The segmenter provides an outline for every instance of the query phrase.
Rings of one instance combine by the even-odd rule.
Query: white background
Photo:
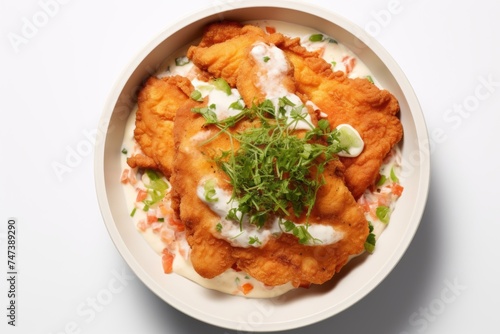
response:
[[[151,293],[131,272],[113,245],[102,220],[96,199],[93,169],[93,150],[86,135],[96,129],[105,101],[117,77],[142,46],[182,17],[207,6],[230,7],[234,0],[176,1],[157,0],[135,1],[62,1],[55,7],[55,0],[0,0],[0,153],[0,333],[236,333],[199,322],[175,310]],[[498,1],[363,0],[327,2],[316,0],[307,2],[339,14],[356,23],[379,41],[400,65],[413,87],[422,106],[432,143],[430,192],[427,206],[419,229],[406,254],[388,277],[370,294],[347,310],[330,319],[292,332],[297,333],[498,333],[500,259],[499,246],[500,165],[498,155],[500,143],[500,5]],[[9,216],[18,219],[18,303],[16,328],[7,325],[6,228]],[[80,159],[72,160],[71,170],[61,175],[54,170],[54,164],[66,164],[70,152],[78,150]],[[40,26],[34,32],[22,28],[35,20]],[[98,295],[104,303],[95,302]]]

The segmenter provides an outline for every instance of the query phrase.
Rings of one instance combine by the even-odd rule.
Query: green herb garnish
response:
[[[386,206],[382,205],[380,206],[378,206],[376,210],[376,215],[378,219],[382,222],[386,224],[389,222],[390,216],[390,208]]]
[[[265,56],[264,58],[263,56],[263,60],[266,64],[270,59],[270,57],[269,56]]]
[[[195,101],[199,101],[203,100],[203,98],[202,93],[198,90],[192,90],[194,91],[190,94],[190,98]]]
[[[169,187],[168,183],[162,179],[162,177],[156,172],[152,170],[147,169],[145,172],[149,179],[149,182],[145,185],[148,195],[147,199],[143,200],[144,205],[143,211],[148,211],[151,206],[156,204],[160,202],[164,198]]]
[[[209,202],[214,202],[218,201],[218,198],[216,196],[216,192],[215,187],[216,183],[214,179],[210,179],[204,183],[204,196],[206,201]]]
[[[390,171],[390,176],[391,180],[395,183],[399,183],[399,179],[396,174],[393,166]]]
[[[376,243],[376,237],[374,233],[373,232],[374,228],[370,221],[369,224],[369,233],[365,242],[364,247],[367,252],[372,253],[374,251]]]
[[[121,151],[121,153],[126,155],[128,152],[126,148],[123,148]]]
[[[182,66],[186,65],[191,62],[190,61],[189,58],[185,57],[187,56],[183,56],[181,57],[175,58],[175,64],[178,66]]]
[[[216,136],[223,133],[239,143],[239,148],[223,151],[214,157],[217,164],[228,177],[233,190],[232,199],[238,203],[237,207],[230,210],[227,219],[242,223],[244,216],[248,217],[251,224],[261,227],[273,216],[285,217],[294,215],[298,217],[305,213],[308,218],[316,200],[317,191],[325,183],[322,174],[328,162],[338,158],[336,153],[346,149],[340,145],[338,130],[331,130],[327,120],[320,121],[317,127],[305,132],[303,136],[298,136],[294,128],[294,123],[304,118],[303,113],[293,111],[296,107],[288,98],[281,98],[277,107],[269,100],[242,110],[238,115],[219,121],[211,115],[210,108],[196,108],[192,111],[199,113],[205,118],[206,125],[215,125],[221,130]],[[301,242],[308,242],[312,237],[305,226],[288,226]],[[252,120],[256,125],[238,133],[226,131],[242,119]],[[285,116],[287,108],[292,108],[291,117]]]
[[[323,34],[317,33],[319,34],[313,34],[309,37],[309,41],[314,42],[318,42],[323,41],[324,38]]]
[[[250,237],[249,240],[249,242],[247,242],[251,245],[258,244],[256,245],[261,245],[261,242],[258,237]]]
[[[232,93],[231,88],[227,82],[227,81],[222,78],[217,78],[213,80],[213,83],[216,89],[220,90],[224,92],[228,95],[231,95]]]

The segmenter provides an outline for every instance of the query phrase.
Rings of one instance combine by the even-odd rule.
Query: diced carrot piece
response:
[[[168,222],[176,231],[181,232],[185,230],[185,227],[182,221],[178,220],[171,216],[170,216],[168,220],[167,220]]]
[[[128,176],[128,181],[131,183],[129,184],[135,185],[137,182],[136,174],[135,173],[131,171]]]
[[[141,219],[137,224],[137,228],[141,231],[144,232],[147,228],[147,226],[145,221]]]
[[[265,29],[267,33],[272,34],[276,32],[276,28],[271,26],[266,26]]]
[[[163,253],[162,258],[162,263],[163,269],[165,274],[169,274],[173,272],[173,267],[174,255],[167,250],[169,249],[164,249],[162,253]]]
[[[146,190],[140,189],[139,189],[137,194],[136,201],[137,202],[141,202],[146,199],[148,194]]]
[[[346,56],[342,59],[342,63],[344,64],[346,70],[346,74],[350,74],[353,70],[356,64],[356,59],[353,57]]]
[[[120,180],[121,183],[126,184],[127,184],[127,183],[129,179],[128,176],[129,178],[129,169],[125,168],[122,172]]]
[[[401,196],[403,191],[404,187],[399,184],[395,183],[394,185],[393,183],[392,189],[392,193],[397,196]]]
[[[147,217],[147,223],[150,224],[157,222],[158,220],[157,216],[154,214],[149,214],[148,212]]]
[[[245,295],[246,295],[252,291],[254,287],[251,283],[246,283],[242,285],[241,284],[240,291]]]

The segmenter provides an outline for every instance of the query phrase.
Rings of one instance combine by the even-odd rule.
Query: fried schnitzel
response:
[[[189,95],[192,90],[192,85],[189,79],[181,76],[165,77],[160,79],[153,76],[146,81],[138,96],[138,108],[136,118],[136,126],[134,132],[134,137],[141,149],[142,153],[130,157],[127,161],[130,167],[153,168],[161,171],[165,176],[169,177],[172,171],[173,158],[174,154],[173,137],[173,126],[176,112],[179,107],[189,99]]]
[[[293,71],[298,94],[303,94],[305,99],[312,101],[327,117],[333,128],[342,123],[350,124],[359,132],[365,143],[365,148],[359,156],[354,158],[340,158],[346,168],[344,180],[356,199],[360,197],[366,189],[376,182],[382,162],[393,146],[401,140],[403,133],[402,125],[396,115],[399,111],[399,106],[395,97],[387,91],[380,89],[365,79],[351,79],[343,72],[331,70],[331,65],[321,58],[318,52],[311,52],[302,47],[298,38],[291,39],[279,33],[267,34],[260,28],[248,25],[243,26],[236,23],[222,23],[209,25],[199,46],[192,46],[189,50],[188,55],[196,65],[215,76],[221,76],[234,86],[246,54],[255,42],[264,40],[283,49],[294,67]]]

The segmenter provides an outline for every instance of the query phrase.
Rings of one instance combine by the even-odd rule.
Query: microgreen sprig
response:
[[[266,100],[249,108],[243,108],[238,115],[218,121],[211,111],[212,106],[192,109],[204,117],[207,125],[213,125],[221,129],[215,136],[225,133],[240,144],[237,150],[233,148],[223,151],[215,157],[215,162],[228,177],[233,190],[232,199],[238,202],[238,206],[230,211],[227,218],[241,223],[244,215],[248,217],[251,224],[261,227],[273,217],[298,217],[305,214],[308,219],[315,202],[318,190],[325,183],[323,173],[328,163],[337,158],[336,153],[346,149],[340,145],[337,130],[331,130],[328,120],[320,120],[317,126],[299,134],[293,124],[304,115],[292,112],[287,118],[285,107],[299,108],[285,97],[280,99],[277,107],[270,100]],[[253,125],[240,132],[231,132],[227,130],[246,118],[253,121]],[[302,243],[307,243],[311,237],[306,228],[294,227],[295,233]]]

